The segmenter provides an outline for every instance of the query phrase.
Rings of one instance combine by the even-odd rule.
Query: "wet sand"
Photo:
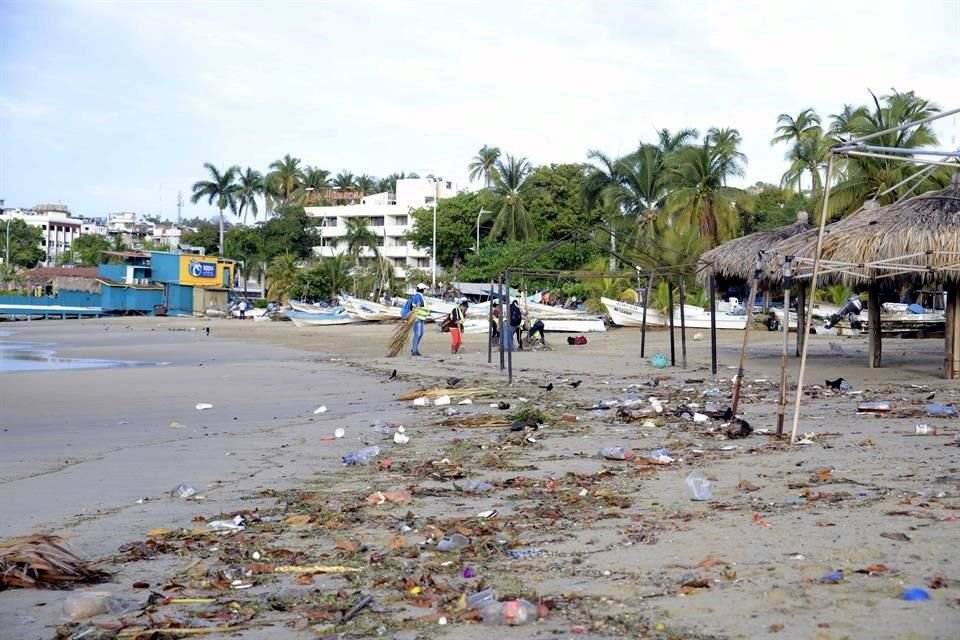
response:
[[[372,468],[343,470],[339,457],[377,439],[369,425],[378,419],[406,424],[413,440],[404,447],[381,443],[398,461],[448,452],[458,438],[493,439],[493,431],[437,429],[441,408],[415,409],[395,396],[457,376],[499,391],[464,410],[497,415],[489,400],[539,406],[552,415],[576,413],[579,422],[547,424],[534,445],[510,454],[531,481],[558,479],[558,492],[580,492],[568,473],[590,476],[611,468],[608,491],[629,498],[629,506],[612,511],[580,500],[555,531],[524,530],[524,545],[548,550],[545,556],[502,565],[512,580],[546,598],[577,592],[592,609],[560,608],[534,626],[511,630],[510,637],[555,637],[582,623],[593,637],[650,637],[952,638],[959,624],[960,469],[949,437],[911,437],[919,420],[956,433],[960,419],[856,416],[859,399],[892,399],[900,406],[921,409],[929,392],[940,402],[960,404],[958,385],[940,379],[943,341],[885,341],[884,369],[866,370],[866,337],[811,336],[808,384],[843,375],[861,395],[812,396],[804,404],[800,431],[817,433],[810,445],[787,448],[762,435],[727,442],[674,417],[652,428],[612,422],[613,412],[588,409],[598,401],[658,395],[672,408],[713,388],[728,396],[742,333],[721,331],[719,381],[710,377],[708,340],[688,340],[688,368],[653,369],[639,354],[640,330],[623,329],[588,336],[588,346],[568,347],[562,334],[547,334],[555,350],[514,354],[515,385],[487,359],[483,336],[466,335],[466,354],[450,357],[447,336],[428,330],[422,347],[429,359],[383,358],[391,327],[375,325],[298,329],[289,323],[140,318],[3,324],[4,341],[46,344],[60,356],[143,362],[137,367],[0,374],[0,539],[37,531],[68,535],[75,546],[97,560],[113,556],[122,543],[141,539],[153,527],[190,527],[193,519],[274,503],[261,494],[318,485],[328,492],[363,493],[403,481]],[[754,332],[740,413],[757,429],[774,427],[781,334]],[[0,594],[0,638],[51,639],[66,592],[7,591]],[[485,508],[497,508],[503,520],[523,522],[531,506],[506,489],[477,499],[420,496],[397,512],[468,517]],[[677,462],[651,471],[630,463],[606,464],[595,453],[607,444],[631,447],[639,454],[669,445]],[[169,560],[124,564],[109,590],[125,595],[138,579],[161,584],[174,568]],[[683,494],[683,479],[695,468],[715,479],[714,500],[692,503]],[[898,597],[905,586],[926,586],[937,572],[948,577],[948,588],[931,590],[932,602],[905,602]],[[473,638],[486,631],[472,623],[421,628],[430,637]],[[180,481],[192,484],[208,500],[189,503],[166,496]],[[648,335],[648,353],[669,352],[665,332]],[[332,548],[332,534],[317,529],[304,544]],[[317,628],[280,629],[282,637],[315,638]],[[237,633],[248,638],[278,637],[276,626]],[[491,469],[477,476],[504,482],[518,473]],[[839,584],[822,584],[821,576],[841,569],[846,575]],[[663,379],[654,391],[633,387],[657,376]],[[887,567],[877,575],[854,573],[870,565]],[[338,578],[324,578],[317,587],[342,588]],[[347,432],[341,440],[326,440],[339,426]],[[896,541],[879,533],[903,533],[910,541]],[[261,593],[291,586],[264,583]],[[562,379],[584,380],[574,391]],[[199,402],[214,404],[211,410],[196,411]],[[387,637],[415,637],[408,629]],[[538,387],[556,381],[553,393]],[[760,488],[745,492],[741,480]],[[370,545],[384,541],[370,531]],[[394,367],[399,379],[386,381]]]

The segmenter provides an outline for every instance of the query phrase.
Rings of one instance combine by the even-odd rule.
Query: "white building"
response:
[[[45,252],[44,266],[50,266],[56,264],[57,258],[61,253],[69,252],[72,242],[82,234],[83,219],[72,217],[67,206],[60,204],[40,204],[31,209],[11,208],[0,209],[0,227],[8,220],[19,219],[31,226],[40,228],[43,234],[39,247]]]
[[[346,220],[359,217],[366,220],[368,228],[377,236],[378,250],[383,257],[390,260],[398,277],[405,277],[406,268],[430,269],[431,259],[428,251],[417,249],[407,243],[405,234],[413,228],[413,222],[410,213],[414,209],[432,207],[436,198],[445,198],[455,196],[458,190],[454,182],[443,180],[435,181],[429,178],[398,179],[395,193],[379,193],[364,197],[359,203],[339,206],[305,207],[306,214],[316,219],[322,245],[314,248],[316,254],[322,257],[329,257],[346,252],[347,248],[342,239],[346,234]],[[372,256],[372,250],[366,250],[366,255]]]

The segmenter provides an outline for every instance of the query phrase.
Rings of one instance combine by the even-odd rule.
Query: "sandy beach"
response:
[[[515,638],[954,638],[960,625],[960,467],[957,442],[960,418],[925,416],[929,401],[960,407],[960,388],[942,378],[942,340],[884,340],[884,369],[865,369],[866,337],[811,336],[808,385],[842,376],[853,386],[850,393],[815,389],[804,399],[800,429],[811,443],[794,447],[762,433],[728,440],[720,421],[697,423],[674,414],[729,403],[742,332],[721,333],[718,377],[710,376],[708,340],[688,340],[688,368],[653,369],[648,356],[668,352],[666,332],[648,334],[647,359],[640,358],[640,330],[621,329],[588,336],[587,346],[567,346],[564,334],[547,334],[552,350],[514,354],[514,385],[487,357],[484,336],[466,335],[466,354],[450,357],[448,337],[431,329],[422,342],[427,359],[384,358],[391,326],[361,325],[299,329],[290,324],[180,318],[0,323],[0,343],[29,343],[62,357],[120,360],[124,367],[0,373],[0,541],[35,532],[60,534],[115,577],[109,583],[79,588],[146,602],[149,595],[212,598],[211,603],[156,605],[124,617],[128,630],[167,624],[237,628],[216,638],[474,638],[489,632],[460,601],[461,596],[491,585],[501,598],[523,597],[541,606],[542,620],[504,632]],[[782,334],[754,331],[739,414],[756,430],[774,430]],[[47,640],[56,637],[69,591],[10,590],[0,592],[0,639]],[[490,389],[467,405],[415,407],[397,396],[446,383],[449,376],[464,378],[459,387]],[[464,416],[511,417],[519,409],[539,408],[546,422],[528,433],[456,424]],[[118,616],[104,615],[62,628],[60,637],[116,637]],[[356,574],[299,576],[273,572],[269,567],[310,564],[350,566]],[[630,423],[615,409],[654,396],[665,412]],[[684,493],[684,478],[697,469],[712,481],[712,499],[692,502]],[[340,457],[372,443],[383,449],[378,464],[344,468]],[[190,533],[241,513],[247,529],[227,535]],[[400,445],[371,427],[376,422],[403,425],[411,441]],[[882,415],[857,415],[858,402],[890,399],[896,409]],[[460,531],[469,545],[455,552],[437,551],[436,541]],[[400,503],[367,504],[368,495],[400,489],[409,493]],[[632,449],[630,461],[604,461],[597,452],[608,445]],[[489,481],[494,487],[478,496],[454,488],[463,479]],[[346,624],[337,618],[367,593],[374,602]],[[168,495],[180,483],[192,484],[204,500],[182,500]],[[930,601],[904,601],[901,594],[910,586],[926,589]],[[671,464],[650,464],[652,450],[669,447]],[[152,536],[154,553],[139,555],[128,546]],[[918,422],[937,428],[936,436],[914,436]],[[790,383],[795,383],[799,361],[792,359]]]

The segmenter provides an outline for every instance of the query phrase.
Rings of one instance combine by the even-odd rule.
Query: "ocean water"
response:
[[[168,363],[155,363],[87,358],[68,358],[57,356],[55,351],[47,345],[28,343],[22,343],[0,342],[0,373],[15,373],[37,371],[114,368],[121,367],[163,365]],[[9,336],[9,331],[4,333]]]

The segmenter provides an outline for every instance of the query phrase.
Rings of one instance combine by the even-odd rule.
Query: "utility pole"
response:
[[[177,200],[177,208],[178,212],[177,219],[177,223],[178,227],[181,224],[182,216],[181,217],[183,204],[182,192],[178,191]]]

